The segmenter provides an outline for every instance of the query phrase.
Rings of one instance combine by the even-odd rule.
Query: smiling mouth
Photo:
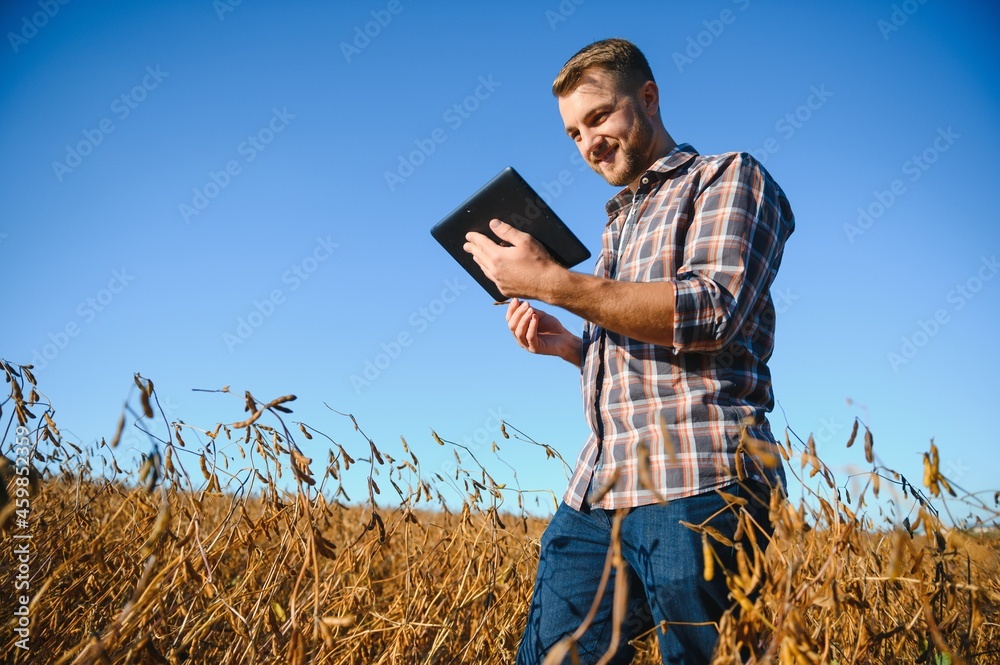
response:
[[[593,160],[594,164],[607,163],[611,163],[619,146],[615,146],[609,148],[602,153],[594,155]]]

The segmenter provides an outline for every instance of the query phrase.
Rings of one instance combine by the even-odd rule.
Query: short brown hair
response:
[[[585,70],[591,68],[603,69],[611,74],[622,89],[631,93],[647,81],[654,81],[653,75],[647,60],[641,51],[632,43],[623,39],[613,38],[595,42],[585,47],[568,60],[559,73],[552,86],[553,93],[557,98],[569,94],[579,85]]]

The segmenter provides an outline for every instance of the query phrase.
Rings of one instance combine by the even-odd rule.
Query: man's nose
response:
[[[592,157],[595,151],[600,147],[603,142],[603,139],[597,132],[591,133],[581,132],[581,145],[584,151],[585,156]]]

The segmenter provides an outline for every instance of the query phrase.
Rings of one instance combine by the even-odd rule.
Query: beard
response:
[[[618,187],[627,186],[638,178],[650,165],[648,157],[654,134],[652,122],[647,116],[640,114],[637,121],[624,139],[617,147],[622,163],[618,170],[606,170],[599,164],[595,164],[588,159],[588,163],[595,172],[607,181],[610,185]]]

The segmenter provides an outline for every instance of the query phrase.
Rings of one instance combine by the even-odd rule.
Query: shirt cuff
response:
[[[722,336],[727,308],[721,304],[726,296],[724,291],[711,281],[695,277],[688,279],[674,281],[675,300],[674,304],[673,345],[674,352],[709,352],[721,349],[726,341]]]

